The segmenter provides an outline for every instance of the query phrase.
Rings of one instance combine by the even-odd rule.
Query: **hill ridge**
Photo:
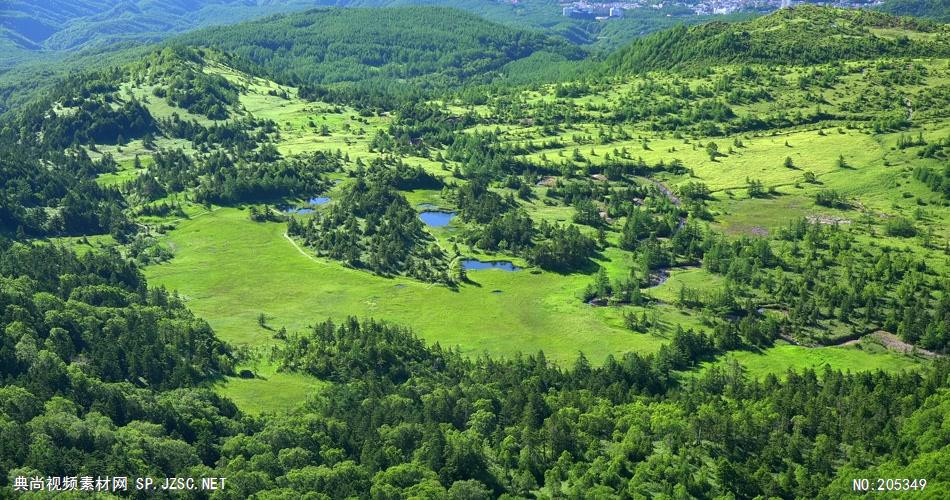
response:
[[[781,10],[752,20],[738,23],[713,22],[688,28],[681,25],[673,29],[653,34],[637,40],[607,57],[607,66],[611,71],[620,73],[693,67],[731,63],[763,63],[796,65],[884,57],[947,56],[950,52],[950,28],[933,22],[870,11],[804,5]]]

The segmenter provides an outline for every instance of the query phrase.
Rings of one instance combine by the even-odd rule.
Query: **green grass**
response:
[[[745,351],[737,351],[731,352],[712,363],[705,363],[702,368],[707,369],[713,365],[723,367],[734,360],[744,367],[752,377],[761,378],[770,373],[780,375],[790,370],[800,370],[810,368],[821,371],[826,365],[835,370],[856,372],[877,370],[894,371],[919,368],[924,362],[916,358],[889,352],[882,352],[881,348],[863,343],[853,346],[818,347],[814,348],[779,343],[772,347],[759,352]]]
[[[567,361],[582,351],[593,360],[602,361],[607,355],[629,351],[654,352],[665,340],[659,335],[639,335],[624,329],[620,308],[595,308],[582,303],[578,295],[591,278],[584,275],[535,274],[527,270],[513,273],[491,270],[468,273],[473,283],[457,291],[407,279],[387,279],[303,254],[284,235],[284,224],[250,222],[245,211],[225,208],[184,222],[166,238],[177,254],[170,262],[145,268],[151,283],[179,290],[195,313],[207,319],[224,340],[240,345],[265,345],[271,343],[270,332],[257,326],[257,315],[265,313],[271,327],[298,331],[329,317],[339,319],[349,316],[373,317],[410,326],[427,341],[461,349],[464,353],[503,355],[544,350],[551,360]],[[677,320],[681,314],[671,308],[658,311],[662,319]]]
[[[661,302],[648,307],[600,308],[584,305],[578,297],[592,276],[527,270],[519,272],[483,271],[468,273],[473,282],[457,291],[403,278],[386,279],[316,257],[284,237],[285,225],[251,223],[244,211],[226,207],[207,213],[185,204],[194,218],[176,222],[178,227],[163,238],[177,255],[172,261],[145,269],[150,282],[179,290],[197,314],[207,319],[222,338],[236,345],[271,346],[271,332],[257,325],[257,315],[265,313],[270,327],[299,331],[327,318],[372,317],[410,326],[428,342],[454,347],[471,356],[484,352],[497,356],[544,350],[550,359],[568,363],[581,351],[596,363],[609,354],[655,351],[675,326],[703,330],[699,312],[674,308],[681,285],[705,292],[721,287],[723,278],[698,268],[674,269],[668,282],[645,292]],[[542,153],[555,162],[571,156],[575,147],[597,164],[611,151],[623,148],[650,164],[678,159],[693,171],[689,176],[660,175],[660,179],[672,187],[691,181],[705,182],[713,191],[711,227],[731,235],[770,232],[801,216],[826,214],[858,221],[863,212],[911,215],[923,199],[931,213],[926,221],[941,236],[949,236],[941,222],[950,215],[921,184],[910,178],[910,165],[920,161],[913,150],[894,150],[898,134],[873,135],[861,129],[810,126],[736,136],[674,138],[671,134],[633,128],[625,130],[632,138],[601,144],[574,144],[574,134],[598,136],[599,111],[590,111],[583,122],[568,126],[557,137],[565,146],[527,155],[538,162]],[[375,131],[390,124],[391,115],[360,117],[353,108],[298,100],[295,88],[248,76],[214,63],[204,70],[224,76],[241,87],[240,112],[275,121],[280,131],[279,150],[284,155],[339,149],[365,161],[379,154],[368,149]],[[840,348],[813,349],[784,345],[760,353],[740,352],[729,354],[758,374],[825,364],[851,370],[914,366],[914,359],[872,349]],[[284,393],[283,384],[305,390],[314,380],[290,380],[274,372],[266,379],[234,379],[219,387],[247,404],[269,391]],[[575,211],[570,206],[544,204],[546,188],[538,187],[525,208],[537,222],[569,223]],[[501,129],[503,139],[515,143],[544,141],[540,127],[478,124],[472,130]],[[633,262],[629,253],[610,247],[597,261],[612,279],[626,277]],[[637,84],[626,81],[573,101],[575,105],[613,105]],[[623,324],[624,311],[646,312],[659,327],[653,335],[632,334]],[[851,209],[830,209],[814,205],[814,198],[819,189],[837,189],[856,203]],[[112,185],[131,175],[126,164],[136,154],[148,155],[135,142],[112,152],[127,169],[99,181]],[[801,92],[794,90],[775,101],[736,106],[738,111],[767,113],[801,99]],[[449,227],[430,230],[445,250],[458,243],[464,225],[456,219]],[[405,193],[411,204],[428,203],[452,209],[439,190],[418,190]],[[747,178],[758,179],[777,193],[765,199],[749,199],[745,187]],[[403,160],[453,181],[449,171],[430,159],[408,157]],[[459,243],[463,255],[486,259],[505,259],[525,266],[525,260],[502,254],[488,255]],[[523,93],[528,103],[555,103],[551,87]],[[943,124],[923,123],[919,128],[930,141],[948,135]],[[932,255],[914,240],[886,239],[887,243],[907,247],[925,258]],[[835,107],[853,98],[837,89],[825,96]],[[704,147],[712,139],[725,155],[711,161]],[[714,83],[716,75],[690,80],[693,89]],[[879,237],[856,229],[855,234],[862,244],[878,241]],[[622,217],[606,235],[616,243]],[[280,404],[281,408],[299,399],[292,389]],[[157,115],[168,112],[162,100],[152,99]],[[818,176],[816,185],[803,182],[806,170]],[[477,113],[490,118],[492,108],[479,105]],[[852,74],[847,85],[867,85]],[[783,167],[785,157],[791,157],[796,168]],[[850,168],[834,165],[841,154]],[[452,111],[463,112],[466,108],[445,104]],[[735,138],[744,144],[729,152]],[[795,74],[788,74],[788,85],[794,84]],[[883,219],[874,219],[879,234]],[[335,198],[341,186],[327,194]],[[319,134],[324,124],[330,133]]]
[[[230,399],[243,411],[254,415],[269,412],[279,412],[296,407],[320,391],[327,383],[305,374],[278,372],[273,363],[255,363],[245,366],[239,366],[238,369],[252,369],[257,378],[243,379],[239,377],[227,377],[214,383],[213,388],[220,394]]]

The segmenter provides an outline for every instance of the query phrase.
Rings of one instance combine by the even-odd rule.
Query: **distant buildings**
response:
[[[673,9],[675,15],[680,15],[686,8],[694,14],[704,15],[723,14],[746,11],[769,12],[801,3],[808,3],[849,8],[865,8],[880,4],[884,0],[690,0],[629,0],[624,2],[590,3],[586,1],[573,1],[569,4],[562,4],[562,15],[569,18],[607,20],[624,18],[626,10],[650,8],[658,10]],[[518,1],[516,0],[499,0],[503,1]]]
[[[595,4],[580,2],[562,7],[563,17],[569,17],[577,19],[595,19],[618,18],[624,18],[624,8],[633,8],[639,6],[639,4],[631,3],[605,3]]]

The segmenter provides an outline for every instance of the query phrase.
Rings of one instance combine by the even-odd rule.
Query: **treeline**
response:
[[[80,149],[41,154],[36,150],[7,136],[0,135],[0,233],[20,238],[65,235],[94,234],[111,234],[122,242],[136,230],[124,212],[125,203],[121,193],[114,189],[101,187],[93,180],[98,173],[112,171],[116,165],[109,156],[94,162]]]
[[[303,335],[293,337],[275,355],[284,369],[315,374],[338,382],[295,415],[268,422],[259,436],[249,436],[231,456],[225,469],[235,478],[255,455],[297,458],[295,471],[284,462],[270,481],[241,481],[243,496],[271,487],[335,492],[330,497],[430,496],[454,498],[520,498],[541,492],[568,497],[594,494],[599,498],[651,495],[710,497],[729,494],[744,498],[836,496],[849,490],[852,474],[887,460],[897,469],[908,462],[904,450],[936,452],[925,459],[932,468],[946,452],[945,438],[936,443],[919,439],[936,429],[940,421],[930,419],[945,401],[947,363],[941,362],[932,372],[889,375],[881,372],[847,375],[829,370],[787,373],[783,381],[773,375],[759,381],[749,379],[737,364],[711,369],[679,386],[673,373],[704,358],[712,347],[705,335],[681,331],[656,355],[629,354],[594,368],[582,355],[569,370],[550,364],[542,354],[506,360],[466,358],[437,346],[428,348],[408,331],[393,326],[350,319],[340,324],[324,323]],[[948,479],[940,472],[927,485],[937,491]],[[262,439],[283,428],[281,445]],[[326,449],[335,450],[334,460],[326,462]]]
[[[455,351],[426,345],[405,328],[369,321],[322,322],[306,332],[292,335],[271,354],[281,369],[315,375],[333,382],[296,411],[257,417],[241,416],[232,403],[196,385],[232,368],[232,357],[204,322],[194,318],[175,296],[148,287],[135,267],[114,253],[76,255],[52,246],[30,246],[4,241],[0,243],[0,336],[0,378],[0,466],[9,473],[0,478],[0,492],[12,496],[16,477],[92,475],[127,476],[228,477],[224,498],[314,494],[322,498],[523,498],[538,494],[608,498],[642,495],[716,496],[837,497],[850,492],[851,479],[883,468],[900,477],[927,478],[929,491],[941,491],[950,481],[942,464],[950,444],[940,431],[950,367],[943,359],[914,372],[845,374],[827,369],[751,379],[738,364],[718,365],[684,378],[680,373],[728,348],[729,335],[677,330],[655,355],[626,354],[594,367],[582,354],[570,367],[554,365],[541,354],[502,359],[463,356]]]
[[[159,288],[149,288],[135,266],[114,252],[77,254],[51,245],[25,245],[0,239],[0,466],[6,472],[0,480],[0,495],[13,496],[12,481],[16,476],[80,476],[182,473],[199,474],[219,459],[221,438],[237,431],[236,407],[207,389],[195,389],[199,382],[231,371],[233,361],[228,347],[217,340],[207,323],[194,317],[177,297]]]

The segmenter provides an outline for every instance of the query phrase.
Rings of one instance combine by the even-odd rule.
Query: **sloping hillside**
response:
[[[876,12],[801,6],[783,10],[746,22],[731,24],[716,22],[690,28],[680,27],[639,39],[609,57],[607,66],[612,70],[623,72],[692,67],[713,64],[737,63],[812,64],[843,60],[865,59],[888,56],[943,56],[950,53],[950,30],[946,26],[913,19],[896,17]]]
[[[486,80],[504,65],[542,51],[554,53],[570,59],[580,59],[584,52],[564,41],[536,32],[517,29],[490,22],[460,10],[436,7],[403,7],[388,9],[320,9],[199,31],[177,38],[175,43],[213,47],[234,54],[284,81],[311,84],[382,80],[412,81],[427,86],[443,86],[473,79]]]
[[[232,22],[255,16],[309,7],[320,3],[309,0],[138,0],[118,2],[103,0],[9,0],[4,3],[0,15],[0,25],[8,30],[7,36],[26,48],[52,50],[76,49],[105,44],[124,39],[147,40],[210,24]]]
[[[896,15],[921,17],[928,18],[944,22],[950,22],[950,1],[946,0],[886,0],[877,9]]]

